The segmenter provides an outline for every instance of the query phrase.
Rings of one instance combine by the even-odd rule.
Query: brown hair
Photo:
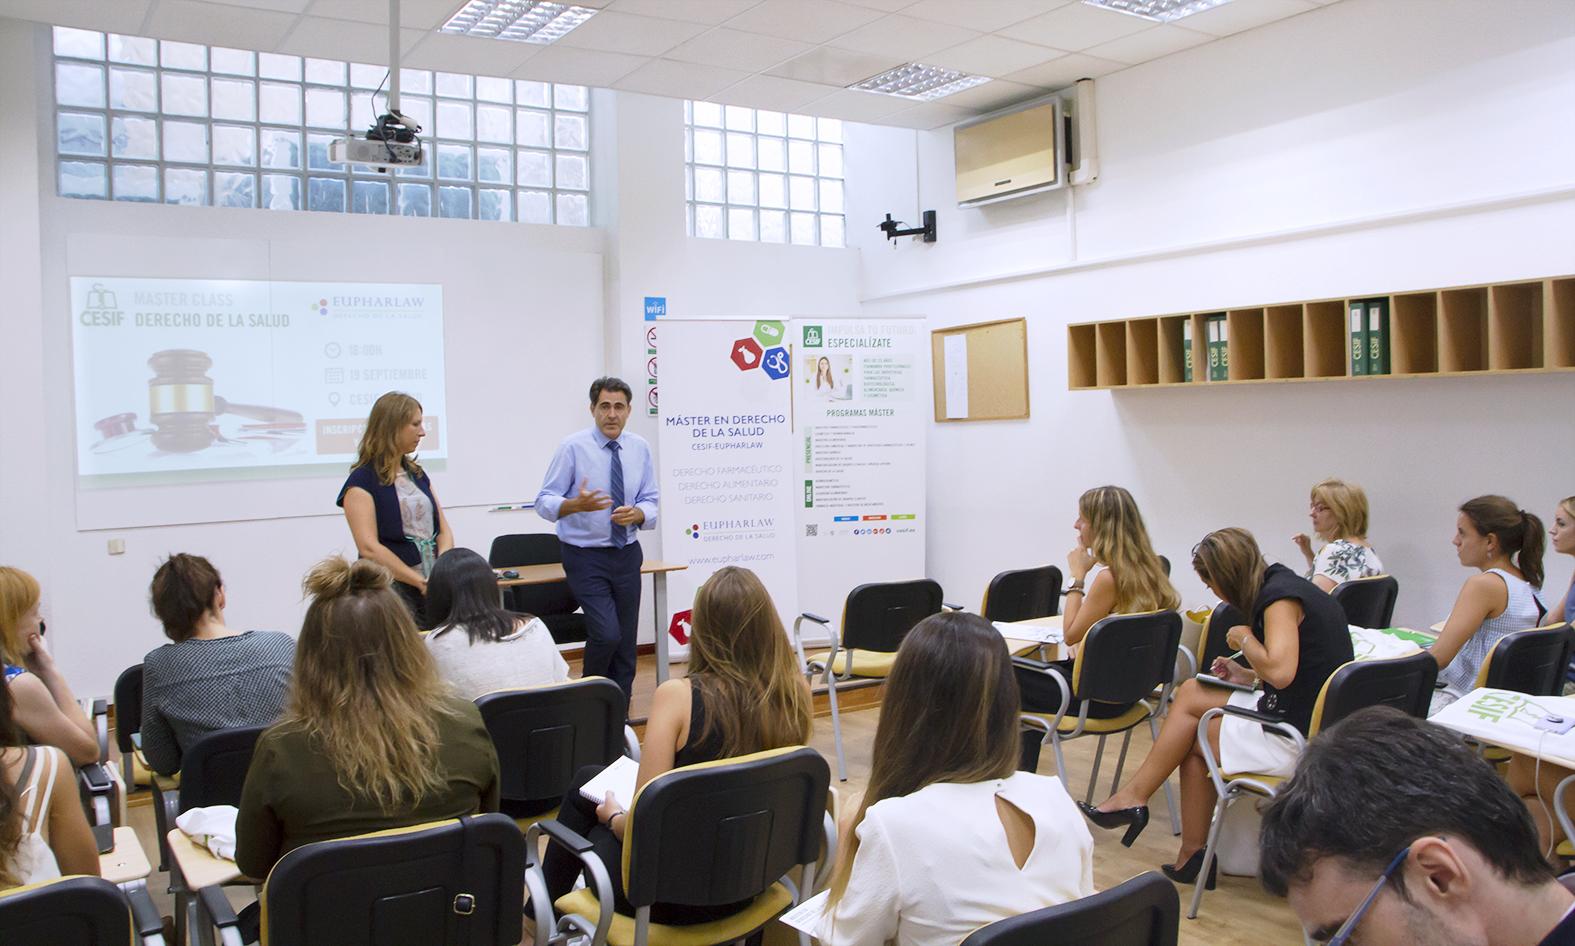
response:
[[[703,731],[689,736],[692,744],[714,732],[720,736],[724,758],[808,742],[812,728],[810,691],[798,667],[776,607],[760,579],[751,570],[729,565],[713,573],[696,592],[687,679],[698,692],[705,709]]]
[[[1179,605],[1180,599],[1153,548],[1137,505],[1129,490],[1116,486],[1101,486],[1086,491],[1078,500],[1079,513],[1087,521],[1092,536],[1091,549],[1096,559],[1108,566],[1115,583],[1114,614],[1173,609]]]
[[[405,605],[392,589],[390,573],[381,565],[363,558],[352,563],[336,556],[314,566],[302,583],[311,598],[298,641],[288,701],[276,729],[305,733],[314,749],[323,753],[335,769],[338,782],[350,794],[376,802],[386,814],[411,808],[429,793],[440,790],[447,779],[438,757],[437,714],[448,711],[441,699],[447,691]]]
[[[150,597],[153,611],[163,624],[166,635],[174,642],[184,641],[195,635],[199,621],[215,607],[217,594],[223,586],[219,574],[208,560],[200,556],[178,553],[172,555],[157,569],[150,585]]]
[[[422,406],[413,396],[400,392],[387,392],[379,397],[372,408],[357,451],[357,457],[351,469],[370,464],[383,485],[391,485],[402,467],[413,476],[422,473],[420,465],[412,458],[405,456],[398,446],[397,437],[400,429],[422,414]]]
[[[1208,533],[1192,550],[1192,566],[1201,579],[1218,591],[1223,599],[1245,614],[1250,615],[1261,588],[1267,564],[1252,534],[1243,528],[1229,527]]]
[[[1368,531],[1369,509],[1367,498],[1361,487],[1336,478],[1331,478],[1322,481],[1312,487],[1310,494],[1311,501],[1326,506],[1335,517],[1335,533],[1327,537],[1331,540],[1355,538],[1365,539]]]
[[[1458,510],[1467,517],[1480,535],[1496,537],[1503,553],[1510,557],[1529,585],[1540,588],[1544,579],[1543,558],[1547,539],[1542,522],[1537,516],[1520,508],[1512,501],[1501,495],[1485,495],[1466,501]]]
[[[17,786],[0,769],[0,888],[17,885],[22,880],[12,874],[9,867],[22,839],[24,813],[21,808]],[[8,685],[0,682],[0,756],[5,749],[24,746],[27,741],[13,720],[13,699]]]
[[[18,639],[18,632],[22,617],[32,610],[40,598],[40,586],[35,578],[23,570],[9,566],[0,566],[0,657],[4,662],[16,664],[21,662],[24,642]]]
[[[945,612],[922,619],[903,639],[887,681],[873,747],[872,769],[869,784],[841,851],[831,884],[831,904],[835,904],[845,893],[859,846],[857,828],[871,806],[883,799],[906,796],[934,783],[974,783],[1012,775],[1019,761],[1018,719],[1020,696],[1009,653],[999,632],[980,616],[961,612]]]

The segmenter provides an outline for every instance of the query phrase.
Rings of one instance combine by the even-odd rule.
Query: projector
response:
[[[329,148],[329,159],[331,163],[367,165],[385,173],[393,168],[421,166],[424,161],[424,153],[418,133],[421,128],[399,112],[391,112],[380,117],[364,136],[348,136],[331,140]]]

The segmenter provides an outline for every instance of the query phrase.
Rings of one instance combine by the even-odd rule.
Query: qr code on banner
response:
[[[818,536],[818,524],[806,524],[805,529],[805,533],[806,537],[814,537]]]

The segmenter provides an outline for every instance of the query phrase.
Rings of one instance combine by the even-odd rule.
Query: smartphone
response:
[[[97,846],[98,854],[107,854],[113,851],[115,846],[113,834],[114,828],[109,824],[90,826]]]

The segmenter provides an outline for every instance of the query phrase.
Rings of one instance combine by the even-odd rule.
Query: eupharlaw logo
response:
[[[325,298],[320,298],[317,302],[309,304],[309,309],[315,309],[320,316],[326,316],[328,313],[328,300]]]
[[[700,536],[700,525],[696,523],[685,529],[685,534],[693,539],[698,539]]]

